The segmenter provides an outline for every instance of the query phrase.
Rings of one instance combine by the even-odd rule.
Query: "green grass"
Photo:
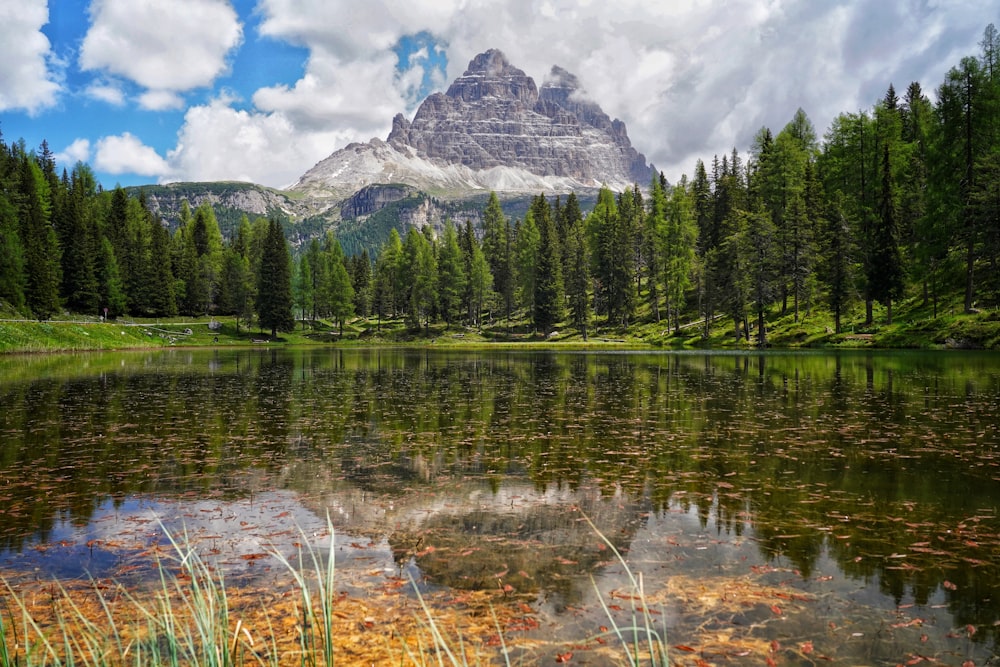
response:
[[[720,315],[712,322],[706,337],[703,325],[692,312],[677,333],[664,321],[655,321],[644,303],[629,329],[609,325],[600,318],[592,320],[587,341],[578,331],[564,324],[547,338],[535,332],[523,313],[509,322],[498,319],[480,328],[438,323],[411,329],[401,318],[379,322],[373,318],[355,318],[341,330],[330,321],[299,322],[294,331],[281,333],[272,341],[269,333],[241,322],[238,328],[233,318],[207,318],[140,319],[106,323],[65,315],[59,320],[40,322],[0,318],[0,353],[101,350],[179,346],[226,347],[261,345],[301,346],[320,345],[363,346],[454,346],[466,348],[533,347],[565,347],[596,349],[631,347],[735,349],[757,347],[756,331],[751,331],[751,341],[735,338],[732,319]],[[894,304],[893,324],[887,324],[885,308],[876,303],[871,324],[866,324],[863,304],[855,304],[842,318],[842,332],[834,332],[832,315],[821,305],[802,306],[797,320],[790,312],[782,315],[776,305],[767,311],[768,345],[777,348],[819,347],[824,348],[967,348],[1000,349],[1000,312],[993,310],[967,314],[955,299],[941,303],[937,312],[918,295]]]

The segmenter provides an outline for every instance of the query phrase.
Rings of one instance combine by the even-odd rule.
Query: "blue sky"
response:
[[[46,140],[62,166],[88,162],[106,187],[181,180],[248,180],[274,187],[287,187],[314,164],[347,143],[386,136],[397,111],[411,116],[426,93],[446,88],[477,53],[496,47],[540,84],[553,64],[577,74],[589,95],[611,115],[625,120],[633,144],[672,180],[693,169],[694,161],[736,148],[745,152],[761,125],[778,131],[801,106],[822,134],[837,113],[870,107],[892,82],[900,92],[917,80],[932,98],[946,71],[964,56],[975,55],[986,24],[1000,22],[1000,10],[980,0],[709,0],[700,3],[600,2],[557,0],[407,0],[23,0],[0,3],[0,129],[6,142],[22,139],[32,148]]]

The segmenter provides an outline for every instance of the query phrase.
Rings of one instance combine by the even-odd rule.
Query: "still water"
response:
[[[334,525],[339,585],[357,593],[382,576],[408,575],[434,589],[472,590],[504,588],[526,599],[541,622],[536,634],[576,643],[575,664],[603,664],[586,642],[621,606],[627,573],[608,545],[620,551],[662,616],[677,658],[759,664],[763,655],[783,664],[810,664],[827,659],[844,664],[995,664],[1000,657],[1000,355],[948,352],[588,353],[301,349],[295,350],[183,351],[0,358],[0,573],[5,579],[106,577],[139,581],[150,569],[149,547],[170,533],[186,535],[237,579],[253,582],[277,576],[266,555]]]

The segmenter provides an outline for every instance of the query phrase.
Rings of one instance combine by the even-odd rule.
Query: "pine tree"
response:
[[[270,329],[272,338],[276,337],[278,331],[290,331],[294,329],[293,304],[291,288],[291,273],[290,258],[281,224],[277,219],[272,218],[268,222],[267,234],[262,250],[258,275],[256,302],[256,312],[261,329]]]

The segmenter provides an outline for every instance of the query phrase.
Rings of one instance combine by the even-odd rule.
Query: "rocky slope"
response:
[[[648,184],[654,170],[631,145],[623,122],[610,119],[596,103],[584,99],[577,77],[556,66],[540,90],[532,78],[509,63],[501,52],[494,49],[474,57],[464,74],[453,82],[447,92],[430,95],[420,106],[411,122],[397,114],[387,140],[374,139],[366,144],[352,144],[337,151],[307,172],[292,189],[320,199],[344,199],[365,186],[382,183],[404,183],[443,197],[493,190],[502,193],[551,192],[596,188],[604,184],[620,191],[633,183]]]

